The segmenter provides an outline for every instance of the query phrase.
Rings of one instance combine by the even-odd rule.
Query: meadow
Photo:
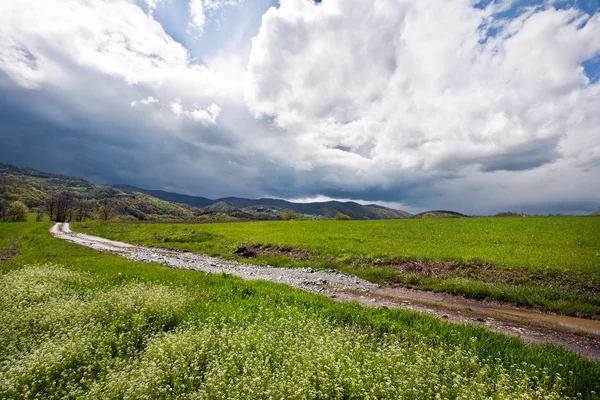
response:
[[[600,217],[552,217],[476,218],[453,218],[371,221],[299,221],[210,224],[159,224],[89,223],[84,230],[81,224],[74,224],[74,228],[80,231],[122,241],[205,253],[214,256],[282,267],[334,268],[381,284],[398,285],[462,295],[466,297],[501,301],[516,305],[593,318],[600,317]]]
[[[478,327],[452,324],[421,313],[383,308],[368,309],[355,303],[339,304],[330,299],[269,282],[246,281],[227,275],[208,275],[200,272],[169,269],[161,265],[135,262],[56,239],[48,234],[50,222],[0,223],[0,398],[22,399],[45,398],[208,399],[329,398],[333,399],[534,398],[595,397],[600,388],[600,365],[554,345],[526,345],[522,341]]]

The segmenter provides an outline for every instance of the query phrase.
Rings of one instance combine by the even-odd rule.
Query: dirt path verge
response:
[[[382,287],[354,276],[332,270],[324,271],[316,271],[309,268],[277,268],[263,265],[247,264],[225,260],[200,254],[128,244],[90,235],[71,232],[68,223],[56,223],[50,231],[55,237],[95,249],[118,254],[129,259],[145,262],[159,262],[169,267],[203,271],[209,273],[225,273],[251,280],[264,280],[287,284],[300,289],[329,296],[339,301],[356,301],[367,306],[375,307],[402,308],[429,313],[450,321],[484,326],[492,330],[519,337],[528,342],[537,343],[551,343],[563,346],[589,358],[600,360],[600,321],[536,312],[491,302],[471,300],[456,296],[420,291],[411,289]]]

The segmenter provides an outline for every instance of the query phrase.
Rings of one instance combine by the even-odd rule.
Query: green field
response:
[[[344,399],[388,398],[429,399],[438,394],[443,398],[559,398],[578,394],[594,399],[593,391],[600,391],[600,363],[589,361],[559,347],[525,345],[520,340],[472,326],[450,324],[427,315],[401,310],[371,309],[355,304],[338,304],[332,300],[273,283],[256,281],[248,282],[231,276],[170,269],[157,264],[142,264],[52,238],[47,231],[51,223],[0,223],[0,398],[215,398],[321,398]]]
[[[112,224],[90,223],[86,230],[76,223],[74,229],[118,240],[200,252],[212,255],[283,267],[302,267],[333,268],[352,273],[374,282],[408,286],[463,295],[472,298],[497,300],[518,305],[589,317],[600,317],[600,217],[517,217],[513,218],[468,218],[368,221],[293,221],[194,225],[140,224]],[[286,252],[265,249],[255,258],[245,258],[235,255],[234,251],[243,246],[250,247],[254,245],[272,245],[295,250]],[[405,260],[425,260],[416,265]]]

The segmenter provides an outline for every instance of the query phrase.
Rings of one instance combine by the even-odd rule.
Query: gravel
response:
[[[379,285],[367,281],[348,274],[344,274],[330,269],[325,271],[308,268],[304,269],[296,268],[278,268],[266,265],[247,264],[208,256],[202,254],[136,245],[110,240],[95,236],[71,232],[68,223],[56,223],[50,231],[54,237],[101,251],[114,253],[129,259],[144,262],[157,262],[172,268],[195,270],[213,274],[231,274],[247,280],[263,280],[282,283],[311,292],[332,294],[340,290],[354,290],[369,292],[378,289]]]

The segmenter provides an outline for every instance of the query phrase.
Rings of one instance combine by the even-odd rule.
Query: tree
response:
[[[334,219],[337,220],[351,220],[351,217],[347,215],[340,212],[339,212],[335,215]]]
[[[55,222],[64,222],[70,219],[71,215],[71,209],[75,202],[75,197],[73,193],[68,191],[63,191],[57,195],[56,214]]]
[[[38,222],[43,221],[44,213],[42,210],[38,210],[36,217],[36,222]]]
[[[294,211],[290,209],[285,209],[282,214],[282,218],[285,220],[292,220],[297,218],[297,213]]]
[[[113,206],[106,204],[108,205],[102,205],[99,209],[99,219],[105,222],[110,220],[116,216],[116,210]]]
[[[51,196],[45,199],[43,206],[44,211],[49,215],[51,221],[55,221],[56,205],[56,195],[51,195]]]
[[[6,216],[6,220],[12,222],[26,222],[28,218],[28,208],[23,202],[19,201],[15,201],[11,203]]]
[[[0,221],[2,221],[4,220],[6,216],[7,208],[6,204],[4,200],[0,200]]]
[[[58,222],[64,222],[71,219],[73,215],[73,211],[72,209],[76,201],[74,194],[68,191],[64,191],[59,193],[56,193],[47,198],[44,204],[44,209],[49,215],[51,220]]]
[[[77,222],[84,222],[86,218],[90,218],[91,217],[94,206],[91,202],[83,200],[76,200],[73,205],[71,219]]]

